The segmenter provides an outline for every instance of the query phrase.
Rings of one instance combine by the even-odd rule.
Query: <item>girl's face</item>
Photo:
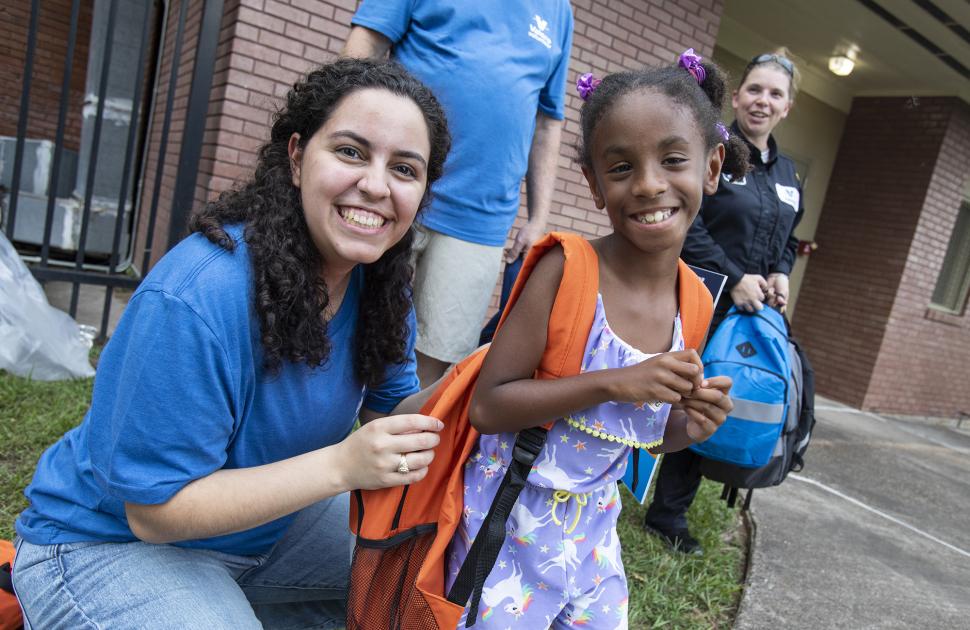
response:
[[[327,273],[343,274],[359,263],[373,263],[401,239],[413,223],[427,185],[427,165],[430,158],[429,130],[419,107],[411,100],[382,89],[369,88],[355,91],[343,97],[323,126],[300,148],[298,134],[293,134],[289,143],[293,185],[300,189],[302,204],[309,232],[323,259]]]
[[[645,89],[624,94],[594,127],[590,144],[592,172],[583,169],[597,207],[606,209],[614,229],[644,251],[659,252],[673,248],[679,253],[688,230],[699,209],[704,194],[713,194],[716,190],[724,153],[723,144],[707,151],[691,110],[654,90]]]
[[[732,102],[736,119],[741,130],[750,141],[761,149],[766,145],[767,139],[777,124],[787,116],[791,105],[790,92],[790,77],[783,69],[771,62],[757,66],[751,70],[740,87],[733,93]]]

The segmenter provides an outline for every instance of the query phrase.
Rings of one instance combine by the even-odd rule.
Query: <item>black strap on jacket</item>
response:
[[[506,524],[512,508],[525,484],[534,462],[546,440],[547,430],[541,426],[520,431],[513,447],[512,460],[482,525],[448,595],[448,601],[463,606],[469,604],[466,628],[475,624],[484,582],[494,565],[506,536]]]

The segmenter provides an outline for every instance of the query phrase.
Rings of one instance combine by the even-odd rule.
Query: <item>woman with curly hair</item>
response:
[[[394,63],[344,59],[319,68],[293,87],[276,118],[252,179],[207,205],[191,221],[192,234],[166,255],[143,280],[100,360],[91,407],[82,424],[44,452],[26,494],[32,505],[19,516],[14,580],[28,627],[245,628],[342,626],[351,547],[347,490],[413,483],[425,476],[442,423],[416,413],[424,399],[415,372],[410,256],[414,216],[429,200],[430,186],[439,176],[451,141],[442,109],[429,90]]]

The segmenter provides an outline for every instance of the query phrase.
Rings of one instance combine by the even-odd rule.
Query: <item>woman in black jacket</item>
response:
[[[797,89],[798,73],[785,48],[775,52],[758,55],[745,67],[739,86],[732,96],[735,119],[728,133],[737,134],[749,144],[751,170],[739,180],[724,174],[715,194],[705,199],[684,243],[682,258],[690,264],[727,275],[726,290],[716,306],[711,329],[715,329],[732,304],[745,311],[755,312],[767,305],[777,307],[784,313],[789,297],[789,276],[795,260],[797,241],[793,233],[803,213],[801,186],[793,161],[779,153],[771,131],[788,115]],[[699,455],[686,449],[665,455],[658,475],[654,498],[646,515],[645,528],[674,549],[685,553],[702,554],[701,545],[688,533],[686,514],[700,484]]]

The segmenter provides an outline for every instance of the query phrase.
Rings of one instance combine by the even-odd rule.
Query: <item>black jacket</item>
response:
[[[749,143],[751,169],[743,179],[732,181],[728,175],[722,175],[717,191],[711,196],[706,196],[685,240],[682,256],[687,263],[725,274],[728,279],[717,310],[726,310],[732,302],[728,293],[740,280],[744,274],[759,274],[765,277],[776,272],[790,274],[794,263],[798,240],[792,235],[804,212],[801,186],[793,161],[778,153],[775,138],[769,137],[769,160],[762,162],[760,151]],[[744,139],[735,121],[730,131]]]

